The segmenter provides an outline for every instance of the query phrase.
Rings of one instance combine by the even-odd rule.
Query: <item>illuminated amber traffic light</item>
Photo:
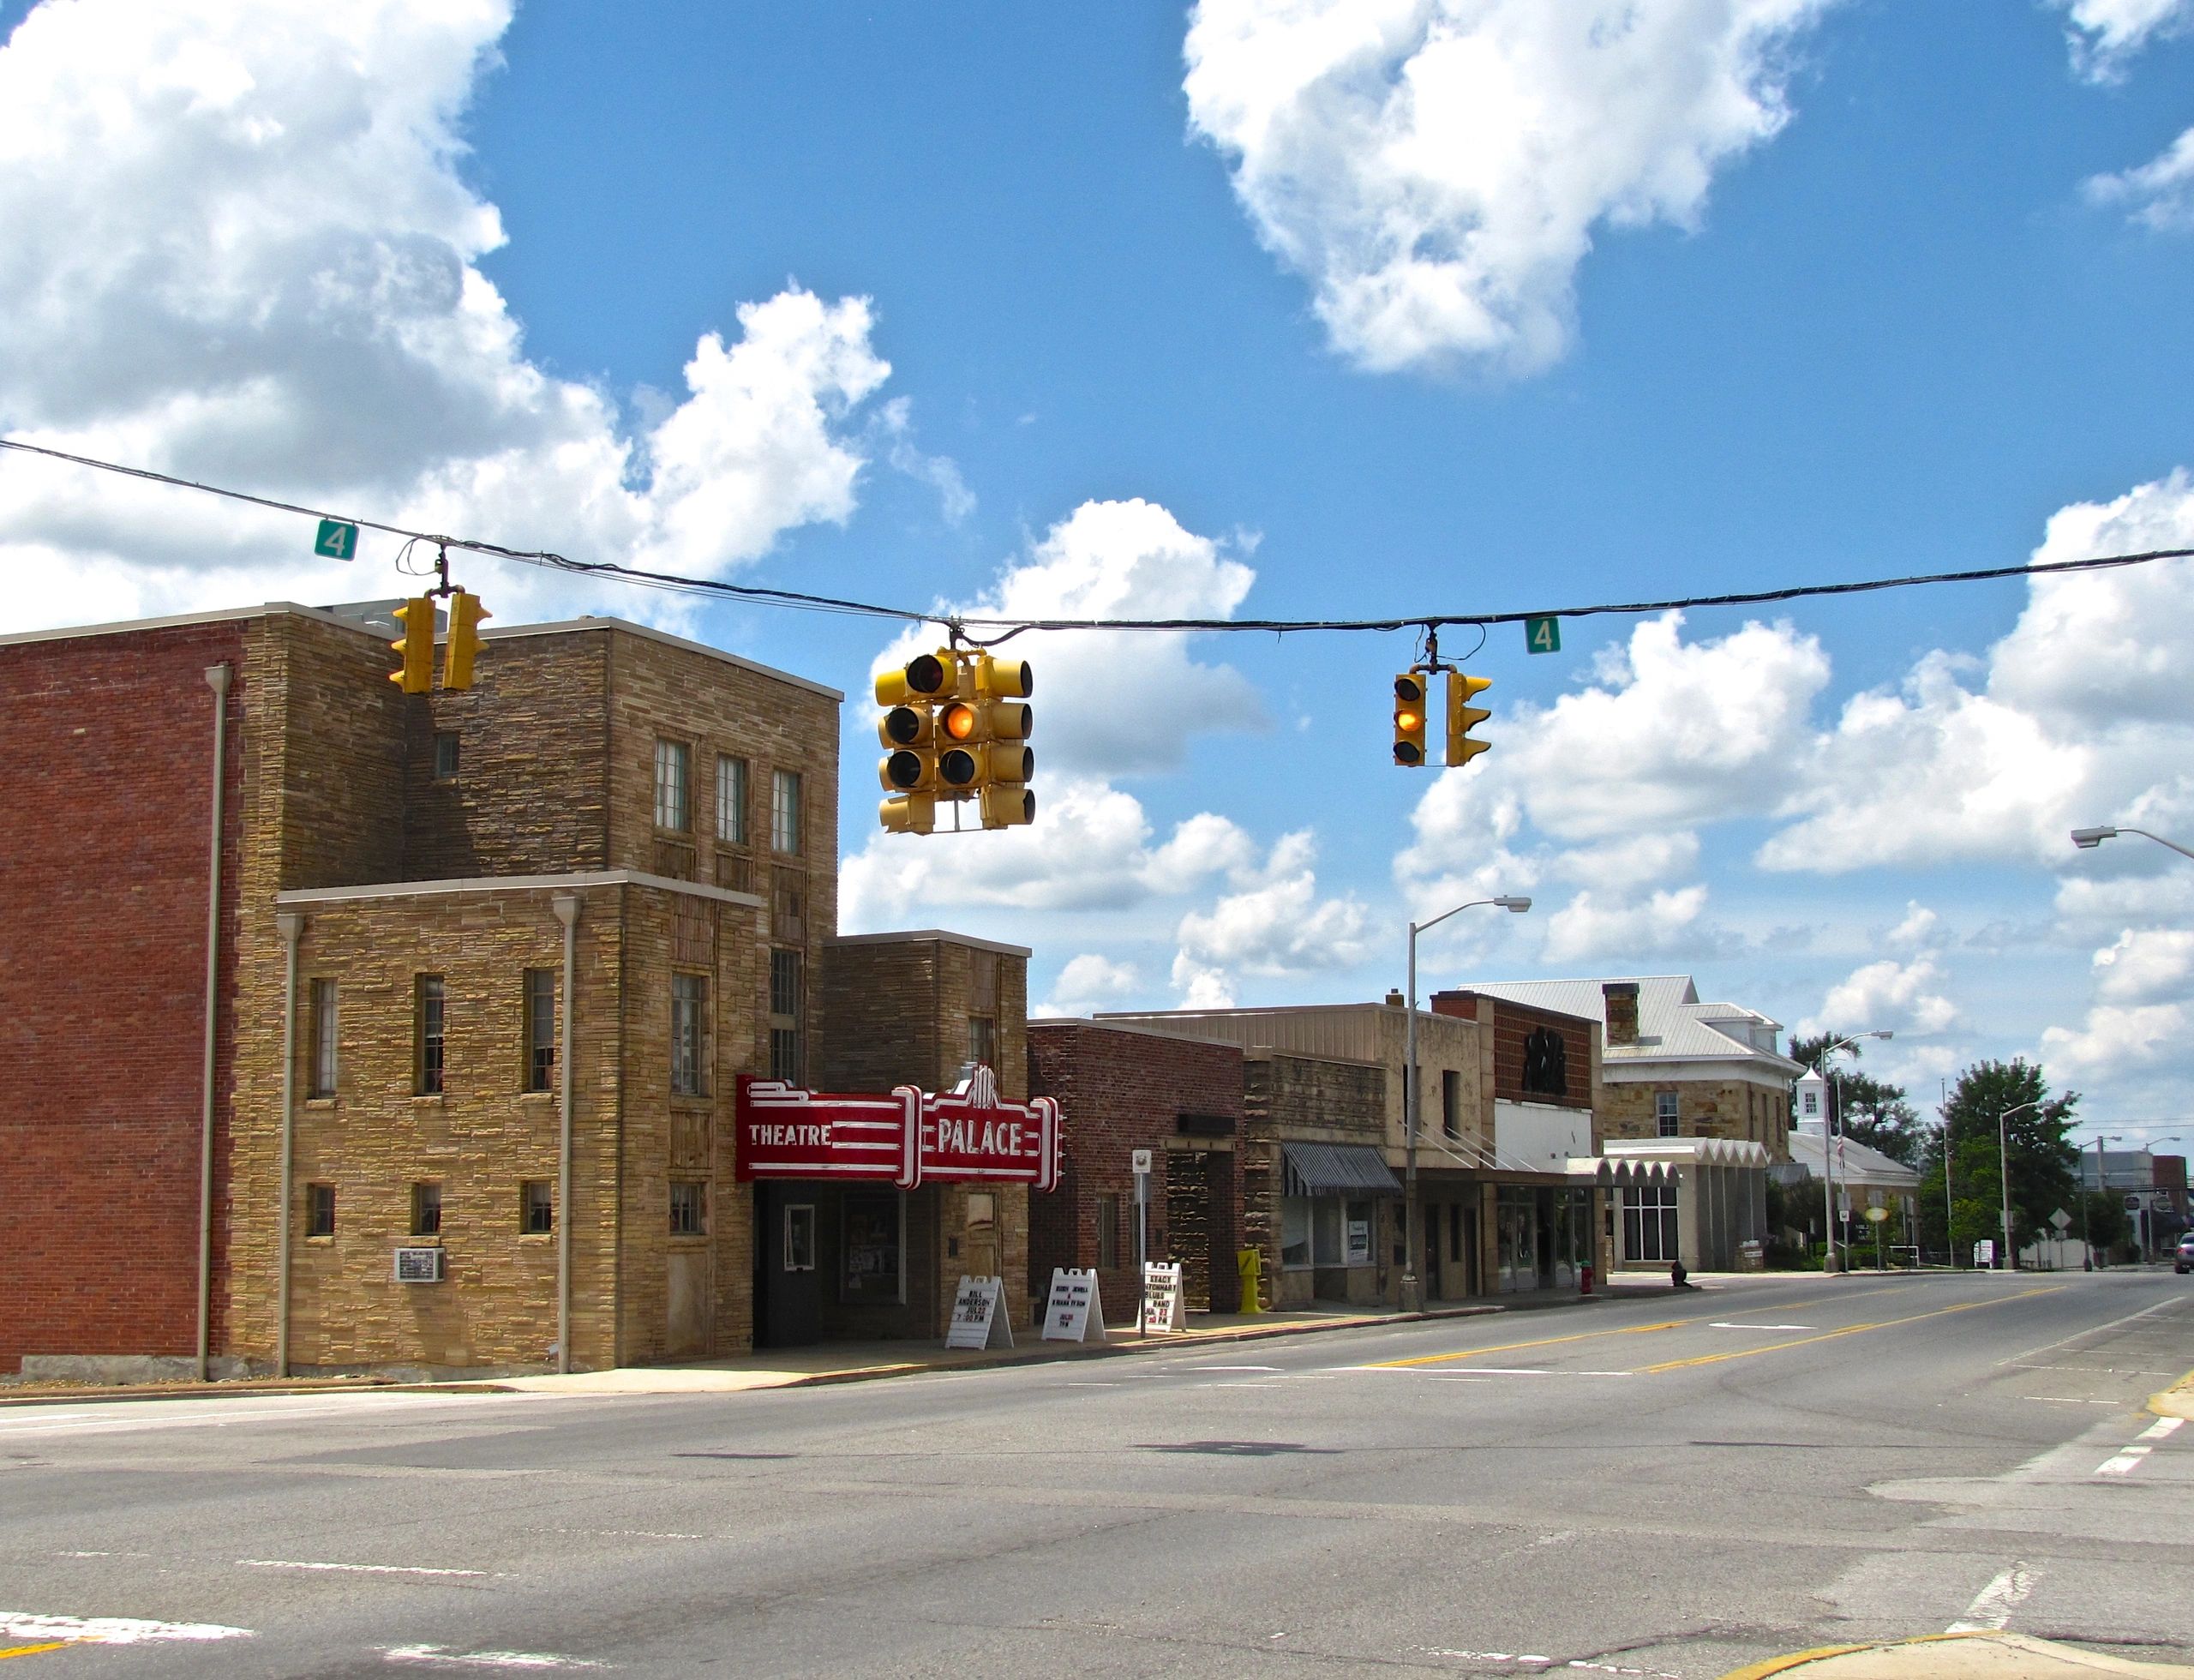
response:
[[[435,609],[432,597],[423,597],[410,599],[394,609],[393,615],[402,627],[402,634],[389,645],[401,657],[401,666],[388,678],[408,694],[427,693],[432,688]]]
[[[1395,764],[1413,768],[1425,764],[1427,683],[1424,675],[1417,670],[1398,674],[1394,680],[1394,757]]]
[[[1449,673],[1448,682],[1447,765],[1452,767],[1466,764],[1472,758],[1490,748],[1489,742],[1470,737],[1469,731],[1490,717],[1490,710],[1471,704],[1475,697],[1490,686],[1490,680],[1470,676],[1458,670]]]

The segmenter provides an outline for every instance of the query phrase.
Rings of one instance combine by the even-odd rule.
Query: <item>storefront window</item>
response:
[[[1622,1191],[1623,1255],[1627,1260],[1645,1263],[1673,1261],[1678,1257],[1679,1242],[1675,1186],[1663,1185],[1634,1187]]]
[[[841,1300],[850,1303],[899,1303],[904,1300],[902,1236],[902,1203],[898,1195],[848,1195],[844,1205],[843,1269],[841,1280]]]
[[[1336,1267],[1344,1264],[1342,1239],[1342,1204],[1338,1197],[1322,1197],[1313,1199],[1311,1220],[1314,1264],[1323,1267]]]
[[[1301,1269],[1310,1266],[1310,1200],[1306,1197],[1284,1197],[1281,1205],[1282,1244],[1281,1262],[1282,1267]]]
[[[1370,1265],[1373,1257],[1373,1207],[1370,1200],[1358,1200],[1346,1203],[1346,1264],[1352,1266]]]

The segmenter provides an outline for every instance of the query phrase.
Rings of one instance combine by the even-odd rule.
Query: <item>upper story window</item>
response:
[[[802,777],[798,772],[780,769],[772,773],[771,842],[774,851],[796,855],[802,851]]]
[[[415,981],[415,1095],[436,1095],[444,1092],[445,1066],[446,989],[444,977],[437,975],[419,975]]]
[[[338,1075],[338,1035],[337,982],[331,979],[315,979],[310,985],[311,1022],[310,1052],[308,1096],[322,1099],[335,1095]]]
[[[1461,1135],[1461,1076],[1455,1070],[1444,1070],[1441,1077],[1442,1130],[1448,1138],[1459,1138]]]
[[[705,980],[699,975],[681,972],[672,975],[672,998],[670,1087],[674,1095],[702,1095],[704,1037]]]
[[[1529,1035],[1525,1042],[1521,1080],[1524,1091],[1563,1098],[1568,1093],[1565,1042],[1560,1032],[1543,1026]]]
[[[769,1007],[769,1058],[770,1078],[797,1085],[803,1083],[804,1048],[802,1038],[803,992],[800,952],[774,947],[770,952]]]
[[[439,1182],[424,1181],[412,1183],[411,1234],[414,1236],[436,1236],[441,1233],[442,1209],[441,1186]]]
[[[1679,1094],[1674,1091],[1662,1091],[1656,1094],[1656,1113],[1657,1134],[1662,1137],[1674,1137],[1678,1135],[1680,1119]]]
[[[728,755],[719,755],[716,761],[717,839],[723,843],[742,846],[749,844],[748,806],[749,761]]]
[[[978,1015],[970,1017],[970,1041],[969,1060],[996,1070],[998,1048],[998,1024],[995,1016]]]
[[[656,827],[684,833],[691,829],[691,748],[684,742],[658,739],[656,748],[655,821]]]
[[[553,1089],[556,1057],[556,1014],[557,973],[554,969],[535,968],[525,969],[525,1091],[546,1092]]]
[[[455,780],[459,775],[459,735],[454,731],[436,732],[434,740],[434,774],[436,780]]]
[[[1819,1089],[1809,1086],[1801,1091],[1801,1107],[1803,1116],[1818,1118],[1820,1111]]]

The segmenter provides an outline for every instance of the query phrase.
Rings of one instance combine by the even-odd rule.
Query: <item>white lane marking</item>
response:
[[[1197,1385],[1201,1389],[1271,1389],[1280,1387],[1278,1383],[1236,1382],[1232,1383],[1214,1383]]]
[[[1743,1323],[1717,1321],[1710,1323],[1709,1328],[1734,1330],[1786,1331],[1812,1330],[1817,1327],[1790,1323],[1776,1324],[1762,1323]]]
[[[1205,1371],[1233,1372],[1261,1372],[1268,1373],[1281,1371],[1280,1367],[1266,1365],[1235,1365],[1214,1364],[1192,1366],[1192,1370]]]
[[[445,1667],[478,1667],[537,1671],[565,1669],[603,1669],[608,1664],[554,1653],[486,1650],[459,1653],[428,1643],[384,1648],[383,1656],[387,1662]]]
[[[2002,1571],[1987,1584],[1968,1607],[1963,1617],[1951,1624],[1947,1631],[1953,1633],[1972,1633],[2003,1630],[2014,1610],[2029,1596],[2037,1573],[2019,1563]]]
[[[75,1414],[25,1423],[0,1424],[0,1437],[21,1437],[55,1434],[124,1432],[225,1425],[231,1423],[285,1419],[307,1420],[356,1413],[410,1409],[423,1406],[449,1405],[450,1400],[424,1395],[368,1400],[364,1395],[348,1404],[310,1407],[239,1409],[152,1417]]]
[[[0,1637],[31,1642],[50,1640],[123,1644],[181,1641],[205,1641],[255,1636],[255,1630],[219,1624],[182,1623],[119,1617],[90,1617],[0,1611]]]
[[[1078,1381],[1067,1383],[1064,1386],[1087,1388],[1107,1388],[1119,1385],[1116,1383],[1098,1381]]]
[[[2179,1298],[2173,1297],[2090,1329],[2074,1333],[2056,1341],[2017,1353],[1996,1363],[2000,1365],[2017,1363],[2088,1336],[2095,1335],[2179,1304]]]
[[[2098,1400],[2078,1397],[2068,1397],[2029,1395],[2022,1397],[2032,1401],[2048,1403],[2079,1404],[2124,1407],[2128,1402],[2118,1401]]]
[[[2177,1417],[2160,1419],[2142,1432],[2137,1439],[2161,1439],[2176,1431],[2185,1420]]]
[[[2098,1475],[2107,1474],[2125,1475],[2136,1469],[2151,1449],[2144,1446],[2129,1445],[2098,1467],[2095,1473]]]
[[[303,1570],[409,1575],[412,1576],[484,1578],[489,1572],[477,1569],[310,1561],[254,1559],[235,1560],[238,1566]]]
[[[642,1538],[678,1540],[700,1540],[711,1538],[705,1534],[658,1531],[608,1530],[584,1528],[559,1527],[548,1531],[558,1533],[609,1538]]]
[[[1478,1664],[1502,1664],[1543,1673],[1552,1671],[1569,1671],[1633,1677],[1636,1680],[1680,1680],[1666,1671],[1600,1663],[1580,1659],[1565,1660],[1538,1655],[1468,1651],[1442,1647],[1416,1647],[1424,1655]]]

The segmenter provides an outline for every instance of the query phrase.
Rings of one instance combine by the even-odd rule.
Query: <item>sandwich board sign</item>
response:
[[[1182,1266],[1178,1263],[1146,1263],[1143,1269],[1144,1291],[1142,1326],[1144,1332],[1178,1332],[1186,1329],[1182,1284]]]
[[[1054,1269],[1052,1279],[1040,1340],[1106,1343],[1107,1336],[1097,1275],[1094,1269]]]
[[[945,1343],[946,1349],[1001,1347],[1010,1348],[1014,1346],[1008,1315],[1001,1310],[1003,1277],[974,1277],[963,1275],[959,1281]]]

